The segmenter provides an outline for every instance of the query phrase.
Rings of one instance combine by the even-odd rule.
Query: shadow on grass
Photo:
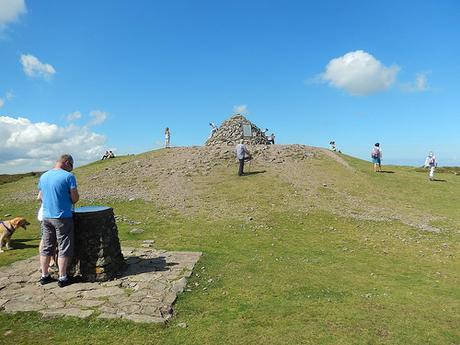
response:
[[[447,182],[447,180],[441,179],[432,179],[429,181],[436,182]]]
[[[11,244],[14,250],[15,249],[19,249],[34,248],[38,248],[39,246],[35,244],[35,245],[26,244],[25,242],[28,242],[36,240],[34,239],[16,239],[16,238],[11,240]]]
[[[244,176],[259,174],[264,173],[267,171],[265,170],[260,170],[262,171],[258,171],[246,172],[242,175]]]
[[[381,170],[380,173],[385,173],[392,174],[396,172],[392,171]]]

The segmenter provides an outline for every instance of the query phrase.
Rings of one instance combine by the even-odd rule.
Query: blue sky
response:
[[[171,127],[172,145],[202,145],[209,134],[208,122],[221,123],[231,115],[235,108],[244,109],[251,122],[276,134],[277,142],[325,146],[334,139],[343,152],[367,159],[373,143],[381,142],[385,163],[422,165],[427,152],[433,149],[442,165],[460,165],[460,117],[458,76],[460,71],[460,4],[456,1],[256,1],[147,1],[40,1],[0,0],[0,173],[46,169],[63,150],[73,153],[79,164],[99,158],[106,149],[113,149],[120,154],[144,152],[161,146],[165,126]]]

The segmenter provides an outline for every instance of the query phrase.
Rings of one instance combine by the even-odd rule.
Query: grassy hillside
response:
[[[275,146],[252,148],[256,158],[248,168],[251,174],[243,177],[236,176],[237,167],[230,148],[175,148],[97,162],[75,170],[82,199],[80,205],[101,204],[112,206],[117,214],[129,220],[141,222],[142,234],[129,234],[132,227],[127,220],[117,223],[122,245],[139,245],[145,239],[154,239],[156,247],[164,249],[200,251],[204,254],[188,284],[187,291],[178,297],[173,320],[166,326],[139,325],[121,321],[83,320],[70,318],[45,320],[35,313],[0,314],[0,334],[9,333],[0,342],[7,344],[100,344],[113,342],[121,344],[460,344],[459,242],[460,238],[460,176],[449,173],[439,173],[435,182],[428,181],[427,176],[408,167],[385,166],[386,173],[373,173],[370,163],[310,146]],[[13,244],[17,249],[0,254],[0,266],[37,254],[38,225],[35,220],[37,175],[0,186],[0,215],[24,216],[33,221],[29,230],[16,233]],[[176,327],[185,321],[187,328]]]

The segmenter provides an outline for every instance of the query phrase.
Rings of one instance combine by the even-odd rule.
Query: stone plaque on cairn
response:
[[[118,236],[118,232],[112,208],[103,206],[88,206],[75,209],[73,215],[75,227],[75,254],[71,268],[71,272],[76,275],[81,275],[82,281],[106,281],[113,278],[122,271],[125,263],[122,253]]]

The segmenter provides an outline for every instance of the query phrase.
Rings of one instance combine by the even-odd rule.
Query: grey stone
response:
[[[102,288],[95,290],[86,291],[82,292],[82,296],[85,298],[90,298],[90,299],[94,298],[109,297],[109,296],[122,295],[124,294],[124,290],[122,288],[116,287],[108,287],[106,288]]]
[[[184,322],[180,322],[182,323],[178,323],[177,326],[177,327],[182,328],[187,328],[187,324]]]
[[[114,319],[121,318],[121,315],[114,313],[102,313],[96,318],[103,319]]]
[[[91,308],[99,306],[105,303],[105,301],[101,300],[80,299],[76,299],[71,301],[71,303],[74,305],[83,307],[87,308]]]
[[[125,312],[127,314],[136,314],[140,312],[142,308],[143,307],[139,304],[134,303],[130,302],[126,302],[128,303],[123,303],[118,305],[118,309],[121,311]]]
[[[4,305],[4,311],[12,313],[16,312],[33,311],[38,311],[45,308],[44,304],[39,302],[25,301],[20,301],[10,300],[5,304]]]
[[[183,277],[181,278],[175,282],[171,290],[175,294],[183,292],[184,288],[185,288],[186,284],[187,283],[185,278]]]
[[[137,323],[164,323],[165,319],[163,318],[140,314],[128,314],[123,316],[123,318]]]
[[[2,307],[10,300],[6,299],[0,299],[0,309],[2,309]]]
[[[134,234],[139,234],[144,232],[145,230],[137,228],[134,228],[130,230],[129,233]]]
[[[78,308],[62,308],[60,309],[51,309],[43,311],[42,312],[43,316],[46,317],[68,316],[76,317],[81,318],[86,318],[92,315],[95,312],[92,310],[82,310]]]

